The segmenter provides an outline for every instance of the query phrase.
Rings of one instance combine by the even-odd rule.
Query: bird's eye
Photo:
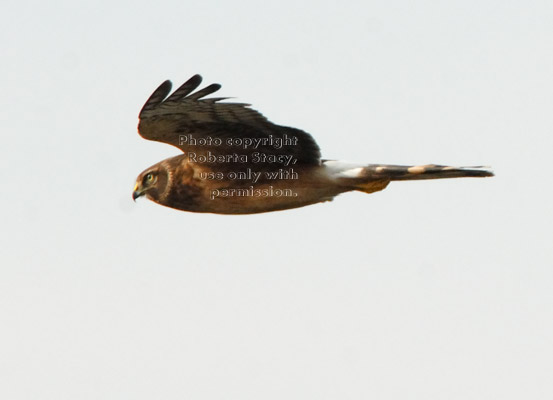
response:
[[[143,180],[144,184],[149,184],[153,183],[155,179],[155,175],[153,173],[149,173],[147,174],[146,174]]]

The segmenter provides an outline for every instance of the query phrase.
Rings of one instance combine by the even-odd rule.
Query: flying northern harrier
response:
[[[138,130],[143,138],[170,144],[182,150],[183,154],[162,161],[147,169],[138,176],[133,193],[133,199],[143,196],[162,205],[185,211],[225,214],[251,214],[295,208],[331,200],[340,193],[351,191],[370,193],[382,190],[392,181],[471,177],[488,177],[494,174],[482,167],[455,167],[436,165],[406,166],[371,164],[354,164],[321,159],[319,147],[311,135],[299,129],[273,124],[247,104],[223,102],[226,98],[204,98],[220,89],[220,84],[212,84],[194,93],[202,80],[201,75],[195,75],[169,96],[172,82],[166,80],[154,91],[140,112]]]

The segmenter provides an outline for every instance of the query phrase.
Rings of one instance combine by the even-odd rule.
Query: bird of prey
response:
[[[183,211],[225,214],[250,214],[297,208],[331,200],[340,193],[351,191],[370,193],[382,190],[392,181],[494,176],[492,172],[482,167],[456,167],[437,165],[404,166],[379,164],[356,164],[322,159],[318,145],[310,134],[298,129],[274,124],[247,104],[227,102],[225,97],[205,98],[220,89],[220,84],[212,84],[195,92],[202,80],[201,75],[195,75],[170,95],[172,85],[168,80],[162,83],[148,99],[139,114],[138,132],[143,138],[173,145],[181,150],[182,154],[162,161],[147,169],[138,176],[133,193],[133,199],[143,196],[162,205]]]

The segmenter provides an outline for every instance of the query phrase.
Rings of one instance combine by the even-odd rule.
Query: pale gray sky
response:
[[[551,157],[553,146],[553,5],[552,1],[404,1],[300,2],[98,1],[86,3],[55,1],[5,1],[0,15],[2,172],[0,299],[0,397],[4,399],[450,399],[550,399],[553,395],[553,283]],[[144,200],[134,204],[130,198],[135,178],[143,169],[179,151],[169,146],[145,141],[136,134],[137,113],[150,93],[166,78],[180,85],[194,73],[202,73],[205,83],[222,83],[220,94],[248,102],[274,122],[304,129],[316,137],[325,158],[371,163],[492,165],[496,178],[397,183],[376,194],[349,193],[332,202],[290,211],[248,216],[203,215],[175,211]]]

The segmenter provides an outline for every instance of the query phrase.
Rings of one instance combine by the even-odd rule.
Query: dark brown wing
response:
[[[138,128],[139,134],[146,139],[170,144],[180,149],[185,153],[193,153],[197,156],[210,153],[216,156],[234,154],[251,156],[255,152],[271,155],[293,155],[299,164],[320,164],[320,150],[314,139],[307,133],[298,129],[273,124],[260,113],[250,108],[250,104],[222,102],[228,98],[202,98],[220,89],[220,84],[212,84],[194,93],[202,81],[201,75],[195,75],[168,97],[172,86],[170,81],[165,81],[157,88],[144,105],[139,115],[140,122]],[[296,144],[279,146],[278,141],[287,138]],[[252,139],[252,145],[244,149],[245,139]]]

